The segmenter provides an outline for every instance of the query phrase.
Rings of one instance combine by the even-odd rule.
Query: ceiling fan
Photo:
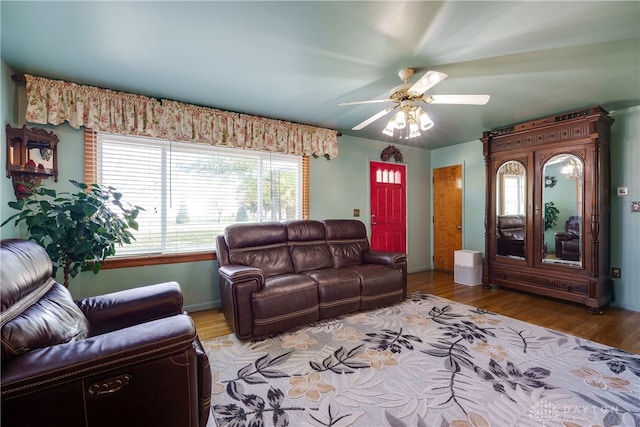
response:
[[[420,130],[426,130],[432,127],[433,123],[424,110],[420,107],[419,102],[423,102],[427,104],[451,104],[484,105],[489,101],[490,95],[425,95],[425,92],[446,78],[447,74],[436,71],[428,71],[415,83],[408,83],[414,74],[414,69],[406,68],[399,71],[398,75],[404,83],[391,89],[389,98],[376,100],[348,102],[340,103],[341,106],[350,105],[376,103],[395,103],[355,126],[351,130],[360,130],[394,110],[399,109],[398,113],[392,117],[383,131],[385,135],[393,136],[394,129],[403,129],[408,128],[405,138],[412,138],[420,135]]]

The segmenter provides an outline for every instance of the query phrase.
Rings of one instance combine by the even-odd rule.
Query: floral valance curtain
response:
[[[510,161],[500,166],[499,173],[502,175],[520,175],[524,176],[526,173],[524,166],[520,162],[516,161]]]
[[[336,132],[332,130],[186,104],[168,100],[160,101],[152,98],[67,82],[26,75],[27,97],[26,120],[32,123],[57,125],[66,121],[74,128],[84,127],[106,132],[165,138],[176,141],[193,142],[263,151],[279,152],[288,154],[336,157],[338,153]]]

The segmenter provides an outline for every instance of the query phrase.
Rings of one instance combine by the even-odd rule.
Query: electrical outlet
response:
[[[358,209],[354,209],[353,212],[353,216],[355,217],[359,217],[360,215],[360,210]]]
[[[621,269],[616,267],[615,267],[613,268],[612,269],[612,273],[611,271],[612,278],[621,278]]]

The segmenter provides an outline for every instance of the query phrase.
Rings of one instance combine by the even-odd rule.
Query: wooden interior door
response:
[[[433,204],[434,254],[433,258],[435,270],[453,272],[454,268],[454,251],[462,249],[462,165],[433,169]]]
[[[385,251],[406,252],[406,165],[380,162],[370,162],[370,182],[371,246],[373,250]]]

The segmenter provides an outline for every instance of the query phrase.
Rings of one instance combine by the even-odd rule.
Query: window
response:
[[[525,197],[525,180],[523,175],[504,175],[504,207],[503,214],[508,215],[512,215],[523,214],[525,211],[524,201]]]
[[[214,249],[215,236],[222,233],[227,224],[242,222],[281,221],[307,217],[308,178],[303,192],[303,179],[308,173],[308,157],[225,148],[202,144],[173,142],[159,139],[118,135],[88,130],[85,134],[85,181],[112,186],[122,193],[124,202],[140,206],[146,209],[138,216],[139,230],[134,233],[136,241],[117,250],[119,255],[127,256],[205,251],[210,252]]]

